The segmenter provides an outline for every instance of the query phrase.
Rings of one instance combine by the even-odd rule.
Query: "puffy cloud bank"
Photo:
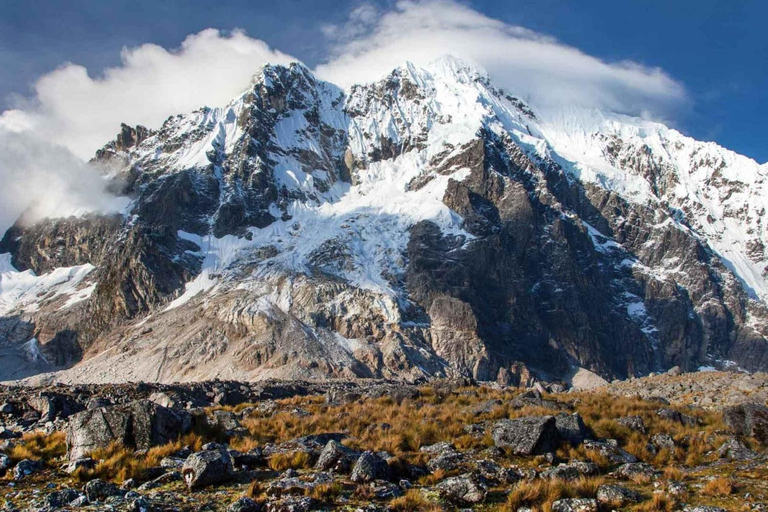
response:
[[[122,207],[104,192],[104,180],[84,162],[117,133],[121,122],[157,127],[169,116],[202,107],[224,105],[248,86],[255,71],[266,62],[285,64],[295,59],[240,31],[226,33],[209,29],[187,37],[178,48],[169,50],[151,43],[122,50],[120,65],[94,77],[83,67],[69,62],[42,77],[33,85],[34,94],[13,109],[0,113],[0,234],[28,207],[32,217],[67,215],[87,211],[106,211]],[[343,86],[375,80],[408,60],[422,65],[449,53],[483,68],[503,87],[541,107],[571,104],[604,108],[628,113],[662,115],[686,99],[684,88],[661,70],[629,62],[607,63],[545,35],[495,20],[452,0],[401,0],[385,11],[366,3],[353,10],[345,24],[322,27],[327,37],[327,59],[315,69],[318,76]]]

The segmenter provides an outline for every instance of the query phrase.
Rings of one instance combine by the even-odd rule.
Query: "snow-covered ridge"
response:
[[[95,289],[95,284],[87,286],[81,286],[81,282],[96,268],[92,265],[86,264],[72,267],[58,268],[46,274],[38,276],[30,270],[20,272],[13,267],[10,254],[0,254],[0,316],[4,316],[14,313],[30,313],[36,311],[42,303],[53,300],[62,296],[66,296],[68,300],[60,307],[63,309],[87,299]]]

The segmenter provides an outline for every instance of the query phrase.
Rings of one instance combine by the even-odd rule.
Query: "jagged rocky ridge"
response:
[[[617,115],[578,109],[539,113],[463,63],[448,57],[422,70],[408,64],[376,83],[354,86],[347,92],[317,79],[301,65],[263,67],[250,89],[225,108],[207,108],[168,119],[158,130],[123,125],[117,139],[98,151],[94,160],[133,201],[125,215],[51,219],[29,226],[19,221],[0,243],[0,331],[6,380],[69,368],[40,378],[70,381],[170,381],[215,378],[383,377],[404,379],[457,374],[514,384],[536,375],[548,379],[567,377],[581,366],[608,378],[641,375],[679,365],[685,370],[728,360],[748,370],[767,369],[764,198],[766,168],[712,144],[696,142],[658,124]]]

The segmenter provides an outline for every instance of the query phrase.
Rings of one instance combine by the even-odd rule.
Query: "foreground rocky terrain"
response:
[[[751,372],[768,368],[768,325],[766,268],[768,167],[713,144],[695,141],[658,123],[608,112],[573,108],[556,112],[540,111],[494,85],[491,78],[457,60],[447,57],[425,68],[403,65],[378,81],[344,90],[315,78],[303,65],[264,66],[249,88],[227,106],[172,116],[160,127],[114,127],[120,134],[96,153],[92,162],[131,203],[123,213],[30,221],[22,217],[0,240],[0,380],[34,379],[37,383],[171,382],[222,379],[384,378],[401,380],[462,376],[514,386],[536,378],[555,381],[583,367],[609,380],[640,376],[678,366],[685,370],[734,364]]]
[[[686,510],[702,512],[764,510],[768,509],[768,408],[761,399],[766,376],[696,373],[633,380],[634,394],[621,382],[600,391],[568,393],[562,383],[538,383],[530,389],[483,385],[466,380],[440,380],[411,385],[384,381],[246,383],[218,381],[178,385],[51,386],[44,388],[1,388],[0,467],[0,494],[5,510],[188,510],[233,511],[378,510],[405,511],[464,509],[518,511]],[[698,382],[705,395],[713,378],[743,389],[748,381],[754,385],[739,398],[732,394],[729,405],[691,406],[686,388]]]

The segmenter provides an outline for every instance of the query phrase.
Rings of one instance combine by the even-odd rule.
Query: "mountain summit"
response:
[[[607,112],[580,108],[540,111],[493,85],[490,78],[452,57],[421,68],[407,63],[376,83],[356,85],[346,91],[318,79],[301,64],[262,67],[249,89],[226,106],[170,117],[158,130],[123,125],[117,138],[98,151],[93,161],[133,200],[126,214],[47,220],[28,226],[17,222],[0,243],[0,378],[90,382],[343,377],[383,377],[401,379],[461,375],[513,384],[536,377],[566,378],[582,367],[609,379],[643,375],[675,366],[736,365],[749,370],[768,370],[768,295],[765,212],[768,202],[767,167],[710,143],[698,142],[660,124]]]

